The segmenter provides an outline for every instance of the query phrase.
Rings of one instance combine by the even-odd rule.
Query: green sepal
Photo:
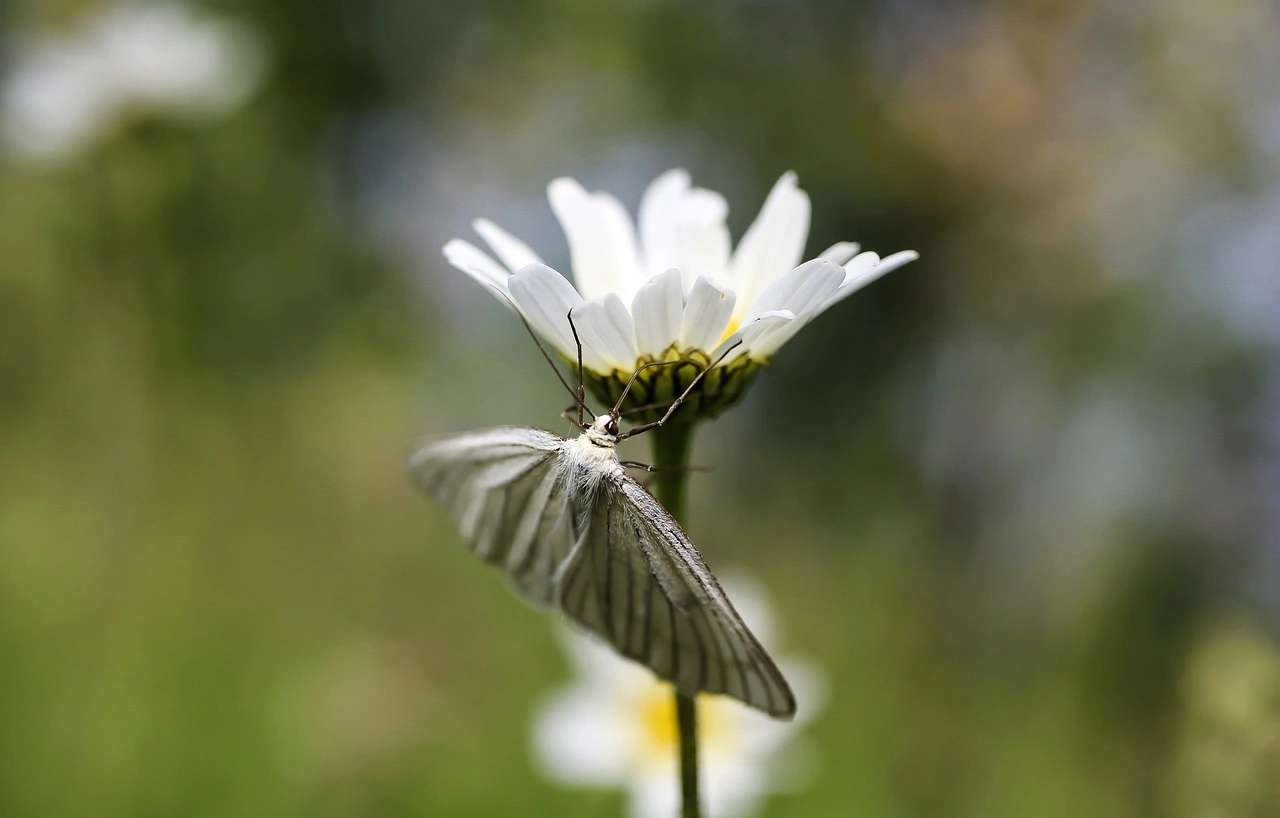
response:
[[[673,346],[658,358],[647,356],[637,361],[635,368],[630,371],[617,370],[604,374],[588,370],[584,372],[584,384],[605,408],[610,408],[618,401],[633,373],[645,364],[662,361],[672,365],[651,367],[640,372],[621,407],[626,420],[636,424],[651,422],[660,419],[678,396],[684,392],[710,362],[706,353],[700,350],[679,350]],[[677,413],[686,422],[713,418],[739,402],[743,398],[765,364],[742,355],[729,363],[711,368],[689,395]]]

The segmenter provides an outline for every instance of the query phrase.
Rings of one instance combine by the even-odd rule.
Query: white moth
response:
[[[577,393],[580,435],[572,440],[529,427],[500,427],[422,445],[409,456],[409,471],[417,484],[453,511],[465,540],[482,560],[501,568],[518,593],[537,608],[553,606],[578,625],[608,642],[621,655],[640,663],[684,692],[725,694],[781,719],[794,716],[795,698],[780,671],[744,623],[678,523],[645,488],[627,474],[617,452],[618,441],[663,424],[685,398],[681,395],[660,421],[620,433],[620,404],[587,425],[581,422],[581,386]]]

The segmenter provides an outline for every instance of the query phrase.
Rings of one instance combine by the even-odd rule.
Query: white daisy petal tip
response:
[[[843,265],[852,259],[860,251],[860,245],[855,242],[838,242],[822,252],[819,257],[838,265]]]
[[[804,248],[808,234],[811,208],[807,194],[798,187],[795,172],[789,171],[782,175],[770,191],[759,213],[747,230],[733,255],[729,282],[740,295],[739,311],[756,303],[760,295],[782,276],[799,265],[804,255]],[[739,314],[739,321],[747,316]]]
[[[834,293],[830,295],[826,301],[817,312],[821,313],[858,291],[898,268],[918,259],[919,255],[916,251],[907,250],[898,252],[881,259],[875,253],[867,252],[855,257],[844,265],[845,275],[844,281]]]
[[[640,357],[648,356],[656,358],[680,340],[684,311],[682,292],[682,275],[678,269],[672,268],[653,277],[640,288],[632,302],[631,311],[635,327],[636,347]]]
[[[691,174],[684,168],[680,167],[676,167],[668,170],[658,176],[650,184],[650,188],[669,185],[684,188],[690,187],[692,183]]]
[[[855,270],[870,266],[874,266],[880,262],[880,257],[875,251],[865,251],[855,255],[842,265],[846,270],[851,272]]]
[[[634,224],[621,203],[609,193],[590,193],[576,180],[562,176],[548,185],[548,197],[553,211],[565,232],[578,289],[586,299],[600,297],[610,292],[617,292],[629,301],[643,281]]]
[[[573,286],[563,274],[543,262],[535,262],[526,265],[514,271],[512,277],[520,276],[524,279],[535,279],[564,282],[571,290]],[[553,286],[561,286],[557,284]]]
[[[478,218],[472,221],[472,226],[476,233],[481,236],[501,262],[510,270],[515,271],[531,264],[541,264],[542,260],[524,243],[488,219]]]
[[[443,255],[450,264],[486,286],[506,291],[506,283],[510,273],[483,251],[467,241],[455,238],[446,243],[442,249]]]
[[[888,268],[886,272],[891,271],[919,259],[919,252],[912,250],[904,250],[892,254],[880,260],[879,266]]]
[[[717,284],[706,276],[698,276],[690,289],[685,307],[680,338],[683,347],[698,350],[713,349],[724,336],[734,310],[737,298],[733,291]]]
[[[686,206],[689,220],[696,225],[703,228],[716,226],[725,220],[728,214],[728,204],[722,195],[716,192],[702,188],[691,188],[686,198]]]
[[[566,176],[554,178],[548,185],[547,191],[549,198],[554,199],[558,197],[571,196],[579,194],[586,195],[586,190],[575,178]]]

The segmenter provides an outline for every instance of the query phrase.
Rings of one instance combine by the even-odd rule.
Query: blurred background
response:
[[[621,814],[623,794],[570,790],[543,780],[529,755],[530,711],[571,673],[547,618],[531,612],[465,550],[443,510],[411,491],[402,462],[412,440],[502,422],[557,429],[564,397],[519,324],[438,252],[476,216],[492,217],[565,271],[569,252],[544,197],[547,181],[568,174],[635,205],[647,180],[676,165],[727,197],[736,240],[781,172],[793,168],[814,202],[809,255],[845,238],[884,254],[909,247],[922,257],[823,316],[787,346],[741,407],[703,429],[695,459],[718,467],[694,478],[691,532],[713,568],[742,565],[766,581],[785,644],[825,670],[829,703],[806,732],[820,762],[807,788],[760,805],[775,816],[1280,816],[1280,11],[1264,0],[1131,0],[1125,3],[574,0],[447,2],[320,0],[123,7],[76,0],[18,0],[0,7],[0,814],[19,816],[600,816]]]

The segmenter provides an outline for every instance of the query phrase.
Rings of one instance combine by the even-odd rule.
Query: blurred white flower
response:
[[[850,242],[840,242],[802,265],[811,208],[793,173],[785,173],[772,189],[760,213],[731,254],[725,198],[713,191],[692,187],[688,172],[677,169],[663,174],[649,185],[639,207],[638,229],[620,202],[607,192],[589,192],[571,178],[555,179],[548,188],[551,205],[567,236],[577,288],[545,264],[527,245],[486,219],[475,220],[474,227],[502,263],[467,241],[454,238],[443,249],[450,263],[513,302],[524,318],[566,358],[574,360],[577,348],[567,317],[571,308],[581,342],[584,367],[600,381],[593,386],[598,395],[612,395],[640,365],[655,360],[682,358],[713,361],[735,344],[721,365],[726,369],[765,363],[804,325],[847,296],[918,256],[909,250],[883,258]],[[708,376],[706,390],[715,391],[716,379]],[[736,400],[749,377],[728,398]]]
[[[568,785],[605,788],[624,787],[629,793],[629,814],[634,818],[668,818],[679,813],[678,738],[672,687],[640,666],[622,659],[591,637],[565,629],[563,641],[579,676],[575,683],[549,697],[536,711],[533,727],[533,751],[548,778]],[[822,674],[809,663],[786,656],[778,663],[792,684],[800,707],[792,722],[777,721],[725,697],[700,695],[698,702],[701,789],[707,818],[729,818],[752,815],[764,794],[795,789],[803,780],[806,764],[813,759],[802,742],[794,741],[797,730],[822,708]],[[767,647],[772,636],[769,610],[756,586],[740,578],[724,583],[740,614]]]
[[[189,119],[210,118],[225,114],[243,102],[258,85],[264,69],[264,50],[260,38],[241,24],[214,18],[180,2],[112,6],[87,22],[75,37],[33,37],[17,43],[17,55],[0,88],[0,134],[8,151],[22,158],[57,160],[90,146],[131,115],[150,113]]]

